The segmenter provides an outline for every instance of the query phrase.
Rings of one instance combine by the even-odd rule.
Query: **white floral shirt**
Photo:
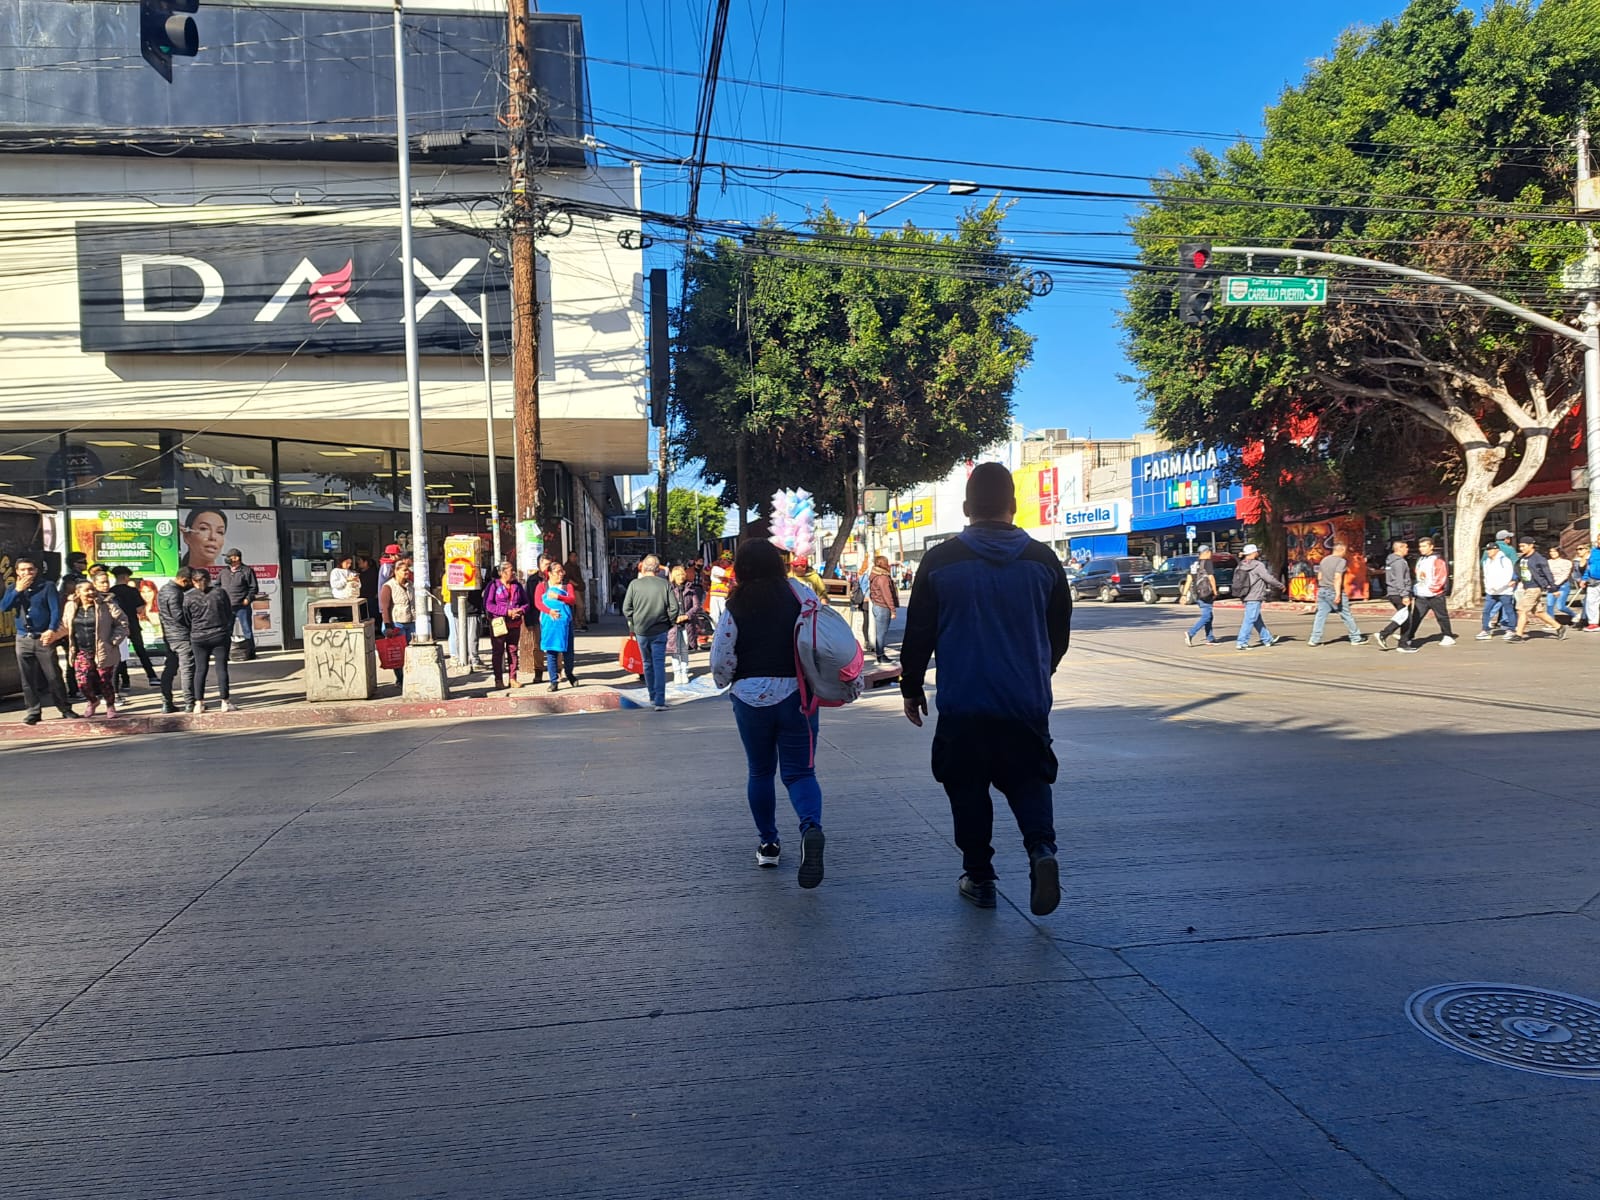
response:
[[[738,630],[732,612],[725,608],[714,631],[710,655],[713,679],[719,687],[731,687],[732,694],[742,702],[753,707],[766,707],[780,703],[798,691],[798,680],[794,677],[752,677],[734,680],[737,667],[736,649]]]

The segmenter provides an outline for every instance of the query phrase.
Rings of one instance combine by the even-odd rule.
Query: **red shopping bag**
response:
[[[623,643],[619,650],[618,661],[623,671],[632,674],[642,674],[644,670],[642,653],[636,638],[630,635]]]
[[[403,670],[407,641],[403,634],[396,633],[374,640],[379,666],[385,670]]]

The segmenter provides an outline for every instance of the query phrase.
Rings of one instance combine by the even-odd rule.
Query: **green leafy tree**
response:
[[[1491,4],[1478,19],[1450,0],[1414,0],[1395,21],[1349,33],[1266,113],[1265,138],[1215,155],[1202,151],[1156,187],[1157,199],[1136,217],[1133,231],[1147,265],[1175,267],[1178,240],[1327,250],[1397,263],[1455,278],[1571,323],[1579,303],[1557,286],[1562,266],[1583,252],[1583,234],[1570,215],[1575,122],[1600,91],[1600,7],[1591,0]],[[1314,494],[1366,507],[1423,479],[1456,487],[1453,603],[1469,603],[1478,589],[1476,564],[1485,514],[1519,494],[1545,461],[1551,437],[1574,428],[1581,391],[1577,347],[1440,288],[1352,268],[1336,274],[1325,310],[1220,309],[1198,330],[1178,322],[1172,274],[1146,273],[1132,284],[1123,318],[1127,348],[1155,428],[1174,439],[1266,448],[1245,476],[1282,516]],[[1304,417],[1316,418],[1317,436],[1298,440],[1288,432]]]
[[[729,504],[755,508],[779,488],[805,488],[816,496],[819,509],[840,515],[843,527],[826,555],[835,564],[857,513],[858,440],[865,429],[870,484],[901,491],[946,475],[956,464],[1008,434],[1013,384],[1031,355],[1032,338],[1015,323],[1031,296],[1001,252],[1002,207],[992,204],[964,215],[955,234],[942,235],[907,226],[877,234],[825,210],[797,233],[769,223],[741,241],[722,239],[690,256],[686,309],[680,314],[674,389],[680,454],[703,464],[703,474]]]
[[[666,542],[658,549],[663,561],[673,562],[695,557],[703,541],[719,538],[726,522],[726,508],[717,496],[686,488],[673,487],[668,490]],[[648,511],[648,503],[641,501],[637,510],[642,513]]]

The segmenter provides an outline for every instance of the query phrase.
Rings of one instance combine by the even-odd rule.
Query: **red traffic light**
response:
[[[1192,264],[1195,269],[1204,269],[1209,260],[1209,250],[1204,248],[1195,248],[1191,253],[1191,258]]]

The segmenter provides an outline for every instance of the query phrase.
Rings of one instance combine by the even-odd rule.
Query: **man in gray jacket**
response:
[[[1263,604],[1271,592],[1284,590],[1284,583],[1272,575],[1259,556],[1259,549],[1254,543],[1243,546],[1241,562],[1234,572],[1232,583],[1233,594],[1244,601],[1244,615],[1236,643],[1236,650],[1246,650],[1250,648],[1249,638],[1253,629],[1259,630],[1260,646],[1269,647],[1276,641],[1261,616]]]
[[[623,615],[640,646],[649,696],[655,711],[665,711],[665,674],[668,634],[680,614],[677,597],[660,573],[660,561],[654,554],[641,561],[638,577],[629,586],[623,599]]]
[[[1401,651],[1408,651],[1412,644],[1408,635],[1413,599],[1413,578],[1408,558],[1409,544],[1403,538],[1392,541],[1392,550],[1385,563],[1385,595],[1395,610],[1388,623],[1376,635],[1375,639],[1379,650],[1388,650],[1387,637],[1398,633]]]

